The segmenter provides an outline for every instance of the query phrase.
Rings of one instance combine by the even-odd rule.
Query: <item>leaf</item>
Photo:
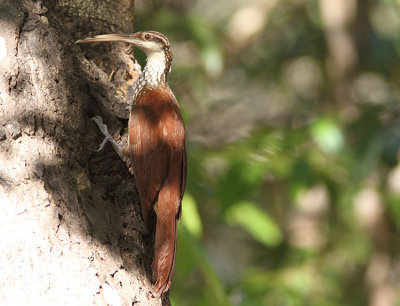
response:
[[[243,201],[237,203],[230,207],[226,213],[227,222],[234,225],[239,225],[244,229],[255,239],[267,246],[277,246],[282,240],[282,235],[280,230],[273,220],[263,211],[258,208],[254,204],[250,202]]]
[[[337,152],[342,148],[344,143],[343,136],[342,132],[339,126],[332,120],[328,118],[321,118],[313,123],[311,127],[311,133],[314,140],[320,148],[324,151],[328,153],[333,153]]]
[[[200,216],[197,209],[197,205],[195,199],[188,193],[186,193],[183,199],[182,204],[182,222],[183,224],[190,233],[191,234],[197,238],[200,238],[202,234],[202,224]]]
[[[211,305],[230,306],[231,304],[227,295],[223,284],[207,257],[204,247],[196,238],[191,235],[185,227],[180,227],[178,235],[180,243],[179,243],[177,259],[177,271],[181,272],[173,278],[184,277],[179,281],[175,282],[174,288],[179,288],[177,291],[172,290],[171,295],[178,305]],[[186,268],[195,265],[195,271],[187,271],[183,274],[180,268]],[[198,277],[194,289],[192,280],[194,275],[200,275],[195,272],[196,271],[200,272],[201,277]],[[180,294],[174,295],[178,292],[194,292],[190,295],[186,294],[182,295]]]
[[[209,76],[215,77],[219,76],[222,72],[223,67],[224,63],[224,59],[219,43],[218,34],[216,29],[208,22],[201,18],[191,17],[193,18],[188,19],[187,26],[190,31],[191,36],[194,42],[198,45],[203,61],[204,67],[206,71]]]

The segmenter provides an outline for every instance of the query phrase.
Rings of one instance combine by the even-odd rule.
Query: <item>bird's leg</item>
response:
[[[109,133],[106,125],[102,122],[102,118],[100,116],[96,116],[91,119],[98,125],[98,126],[100,130],[105,137],[105,138],[96,151],[98,151],[97,152],[102,150],[107,142],[108,141],[110,141],[115,149],[119,152],[117,153],[123,153],[124,151],[122,147],[115,141]]]

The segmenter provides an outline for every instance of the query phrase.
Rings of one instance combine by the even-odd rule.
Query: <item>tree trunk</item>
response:
[[[103,138],[91,117],[99,114],[108,125],[111,133],[123,139],[127,124],[126,97],[130,91],[139,71],[125,44],[102,44],[79,46],[74,44],[75,40],[97,34],[133,31],[133,0],[103,1],[71,0],[35,2],[28,0],[3,0],[0,4],[0,240],[1,244],[0,263],[0,305],[134,305],[160,305],[161,301],[152,296],[151,291],[148,250],[143,239],[144,228],[141,217],[138,197],[133,176],[124,162],[108,144],[102,152],[95,152]]]

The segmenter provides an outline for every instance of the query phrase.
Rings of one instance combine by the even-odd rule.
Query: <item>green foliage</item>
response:
[[[400,146],[399,118],[399,52],[400,6],[398,1],[355,1],[357,7],[346,9],[348,24],[342,28],[337,18],[335,31],[329,28],[328,14],[336,11],[337,7],[322,14],[322,3],[336,3],[327,1],[266,1],[273,7],[256,2],[216,2],[211,5],[201,0],[167,7],[162,2],[153,2],[137,19],[138,30],[146,28],[159,30],[168,36],[176,54],[169,83],[181,103],[188,132],[188,183],[183,205],[182,221],[179,226],[178,256],[171,293],[173,305],[366,305],[370,302],[378,284],[373,273],[377,258],[387,265],[384,284],[393,292],[393,305],[400,300],[398,279],[391,274],[399,264],[400,195],[400,175],[396,176]],[[248,33],[257,24],[253,34]]]
[[[196,238],[200,238],[202,234],[202,225],[200,217],[198,211],[196,202],[194,198],[187,192],[184,197],[182,202],[182,206],[184,207],[185,212],[182,216],[182,222],[187,229],[190,233],[192,235],[196,237]]]
[[[341,150],[343,146],[343,137],[342,133],[340,129],[334,121],[327,118],[320,118],[312,124],[311,129],[311,134],[313,139],[321,149],[327,153],[333,153],[337,152]]]
[[[266,214],[262,211],[256,207],[254,203],[246,202],[239,202],[232,205],[228,210],[226,214],[227,223],[229,224],[242,226],[254,239],[259,241],[267,246],[275,246],[279,244],[282,240],[282,235],[279,229],[273,220]]]

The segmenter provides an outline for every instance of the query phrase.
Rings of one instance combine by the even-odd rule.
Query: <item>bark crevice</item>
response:
[[[5,1],[0,6],[0,36],[5,38],[7,53],[0,65],[0,133],[0,184],[0,232],[2,244],[1,264],[3,277],[0,281],[0,295],[4,304],[46,304],[107,305],[110,295],[118,297],[122,305],[130,305],[139,301],[146,305],[160,305],[161,301],[152,297],[149,268],[144,259],[147,252],[142,236],[143,230],[137,193],[134,180],[126,165],[109,145],[101,152],[94,151],[102,140],[102,135],[90,118],[94,115],[101,115],[115,133],[123,133],[126,120],[123,112],[124,100],[113,96],[119,88],[129,89],[135,78],[126,78],[134,64],[124,45],[110,47],[112,52],[95,65],[89,61],[94,61],[100,51],[96,48],[84,50],[74,44],[75,39],[87,36],[89,31],[111,32],[110,27],[85,20],[75,21],[57,9],[53,1]],[[107,77],[110,71],[119,69],[123,71],[110,81]],[[120,20],[134,20],[130,16],[125,16]],[[114,2],[104,2],[106,8]],[[70,0],[75,6],[80,2]],[[129,6],[130,1],[120,1]],[[87,21],[87,28],[82,25]]]

